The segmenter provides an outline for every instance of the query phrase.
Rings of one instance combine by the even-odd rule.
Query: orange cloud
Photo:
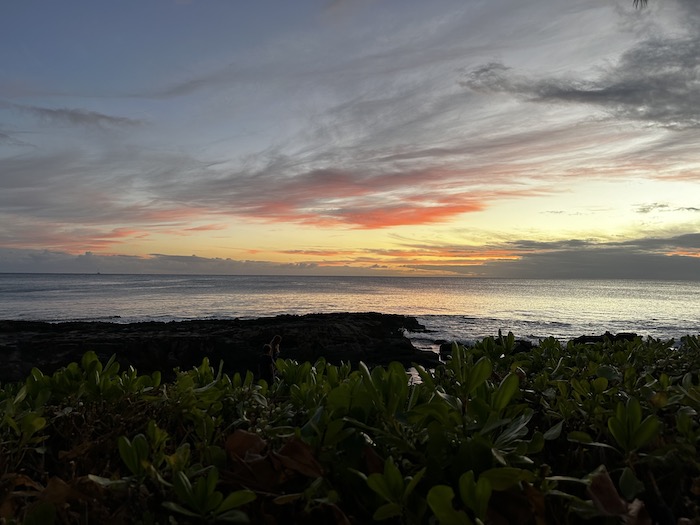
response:
[[[144,230],[125,228],[117,228],[106,231],[102,231],[96,228],[79,227],[79,228],[64,225],[40,232],[34,231],[30,237],[23,238],[21,243],[10,243],[6,246],[22,248],[32,244],[39,245],[52,249],[61,250],[70,253],[82,253],[86,251],[91,251],[105,253],[115,246],[131,239],[143,239],[148,237],[149,233]]]
[[[447,205],[428,206],[412,205],[408,203],[403,205],[380,208],[352,210],[341,214],[342,221],[361,229],[377,229],[395,226],[407,226],[429,224],[446,221],[458,215],[465,213],[480,211],[484,208],[484,204],[470,203]]]
[[[323,249],[301,250],[286,250],[278,252],[286,256],[318,258],[323,260],[314,262],[320,267],[335,267],[343,265],[363,265],[367,267],[379,265],[383,267],[395,269],[419,265],[425,269],[433,265],[441,272],[450,267],[478,266],[488,262],[514,260],[520,259],[521,255],[511,250],[473,247],[469,248],[447,247],[436,246],[423,248],[395,249],[381,249],[343,250]]]
[[[193,227],[187,228],[184,230],[188,232],[207,231],[213,231],[222,230],[226,228],[227,226],[223,224],[209,224]]]
[[[305,224],[322,227],[342,226],[363,229],[376,229],[406,225],[410,226],[446,222],[462,214],[484,210],[493,199],[515,198],[545,193],[543,189],[537,190],[524,183],[514,188],[511,183],[505,184],[513,176],[500,173],[506,169],[497,167],[484,173],[475,168],[457,170],[439,169],[412,170],[370,174],[330,169],[316,170],[293,176],[268,180],[268,187],[262,192],[258,180],[249,180],[250,184],[228,190],[231,201],[225,204],[219,195],[207,205],[222,204],[218,211],[210,207],[210,212],[232,214],[259,221]]]
[[[700,250],[676,250],[674,251],[665,253],[665,255],[670,256],[680,256],[687,257],[700,258]]]

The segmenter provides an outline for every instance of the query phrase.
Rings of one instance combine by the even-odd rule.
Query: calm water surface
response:
[[[700,281],[568,280],[512,280],[455,278],[226,276],[0,274],[0,319],[15,319],[56,321],[79,320],[107,320],[115,322],[129,322],[149,320],[230,319],[319,312],[372,311],[416,316],[432,332],[428,335],[412,334],[412,339],[420,345],[438,338],[468,341],[496,334],[498,330],[513,331],[517,337],[535,340],[550,336],[566,339],[585,334],[628,331],[664,339],[677,338],[687,334],[700,335]]]

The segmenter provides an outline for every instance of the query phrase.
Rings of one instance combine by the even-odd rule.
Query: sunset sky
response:
[[[631,0],[275,0],[73,0],[69,1],[21,0],[0,6],[0,272],[206,273],[215,274],[420,275],[700,279],[700,2],[696,0],[651,0],[645,9],[635,9]]]

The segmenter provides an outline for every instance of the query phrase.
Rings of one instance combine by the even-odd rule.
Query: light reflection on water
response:
[[[519,337],[534,339],[552,336],[563,339],[594,333],[629,331],[661,338],[679,337],[686,334],[700,334],[700,282],[673,281],[591,280],[516,280],[444,278],[308,277],[54,275],[0,274],[0,319],[31,319],[56,321],[82,319],[106,319],[120,322],[209,318],[227,319],[322,312],[360,312],[371,311],[415,316],[434,332],[427,334],[412,334],[412,339],[420,345],[436,339],[472,340],[496,334],[498,330],[512,331]]]

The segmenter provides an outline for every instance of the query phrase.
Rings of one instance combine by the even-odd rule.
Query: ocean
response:
[[[98,320],[118,323],[177,320],[252,318],[290,314],[338,312],[378,312],[415,316],[430,332],[406,334],[418,348],[432,349],[436,340],[471,342],[502,331],[533,342],[551,336],[564,341],[582,335],[597,335],[607,332],[634,332],[645,337],[676,340],[687,334],[700,335],[700,281],[475,279],[469,278],[235,276],[21,274],[0,274],[0,319],[50,321]]]

